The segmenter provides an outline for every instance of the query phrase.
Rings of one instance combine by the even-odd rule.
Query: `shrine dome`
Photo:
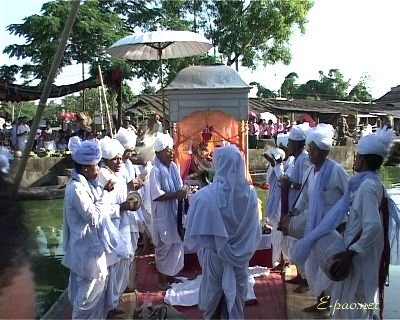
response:
[[[200,89],[220,89],[237,88],[235,89],[244,88],[249,89],[250,87],[243,81],[238,73],[232,68],[225,65],[212,65],[208,66],[191,66],[181,70],[176,76],[176,77],[165,89],[166,91],[171,90],[183,90],[187,89],[191,90]]]

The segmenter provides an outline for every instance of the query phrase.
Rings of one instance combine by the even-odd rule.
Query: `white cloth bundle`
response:
[[[330,150],[332,146],[333,142],[334,130],[331,124],[319,123],[314,129],[310,130],[307,136],[306,140],[306,144],[308,145],[313,142],[315,143],[320,150]]]
[[[121,144],[117,139],[112,139],[108,137],[104,137],[104,138],[100,140],[100,146],[102,153],[102,158],[109,160],[114,159],[119,153],[122,157],[122,155],[124,152],[124,148]]]
[[[365,155],[372,154],[378,155],[384,158],[388,155],[390,143],[393,141],[394,135],[394,131],[391,129],[387,129],[387,126],[381,129],[377,129],[376,133],[367,135],[363,137],[358,141],[357,148],[357,153],[361,155]]]

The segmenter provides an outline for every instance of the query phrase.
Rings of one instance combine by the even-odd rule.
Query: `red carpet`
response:
[[[247,305],[245,308],[245,319],[286,319],[286,295],[284,282],[280,274],[272,273],[268,276],[254,278],[256,282],[254,288],[257,299],[257,303],[253,305]],[[147,295],[154,305],[163,303],[164,292],[158,289],[158,276],[155,265],[153,256],[137,256],[137,271],[136,282],[139,293],[138,298],[139,298],[138,307],[143,301],[144,296]],[[185,276],[193,276],[200,271],[197,261],[196,255],[185,255],[185,267],[182,273]],[[202,319],[201,313],[196,306],[193,307],[174,307],[179,311],[184,314],[187,319]],[[270,261],[269,257],[264,255],[268,255],[270,250],[266,250],[257,254],[252,260],[252,262],[259,261]]]

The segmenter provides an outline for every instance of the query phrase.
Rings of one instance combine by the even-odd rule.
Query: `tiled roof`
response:
[[[298,99],[294,100],[278,99],[254,98],[249,98],[249,110],[259,113],[267,111],[280,115],[290,114],[291,112],[296,113],[331,114],[357,114],[380,113],[392,115],[396,117],[400,117],[400,98],[398,103],[385,104],[379,103],[363,103],[339,101],[306,100]],[[146,113],[156,113],[162,117],[163,110],[162,99],[162,95],[158,94],[152,95],[145,94],[138,97],[138,102],[126,111],[138,115],[142,115]],[[167,115],[169,110],[168,99],[164,97]]]

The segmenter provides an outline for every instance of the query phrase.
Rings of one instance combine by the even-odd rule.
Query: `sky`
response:
[[[306,32],[303,36],[297,30],[290,40],[292,56],[292,62],[288,65],[278,64],[265,67],[261,66],[254,72],[244,68],[239,68],[239,73],[244,81],[248,83],[255,81],[272,90],[278,91],[286,76],[292,72],[296,72],[299,77],[298,83],[304,83],[311,79],[319,80],[319,70],[327,74],[330,69],[338,69],[353,87],[364,73],[371,77],[367,84],[374,98],[379,98],[389,91],[393,87],[400,85],[400,47],[398,43],[400,31],[400,20],[398,16],[400,9],[400,1],[396,0],[315,0],[313,8],[309,11]],[[35,14],[40,14],[41,5],[46,1],[40,0],[0,0],[0,48],[2,53],[5,46],[16,43],[23,44],[25,39],[9,35],[5,27],[10,24],[23,22],[23,18]],[[82,80],[81,66],[74,66],[63,69],[62,73],[58,76],[55,83],[59,85],[73,83]],[[0,54],[0,65],[22,63],[10,58],[4,54]],[[132,89],[137,94],[140,89],[140,82],[132,82]],[[256,90],[252,90],[251,95],[255,94]]]

